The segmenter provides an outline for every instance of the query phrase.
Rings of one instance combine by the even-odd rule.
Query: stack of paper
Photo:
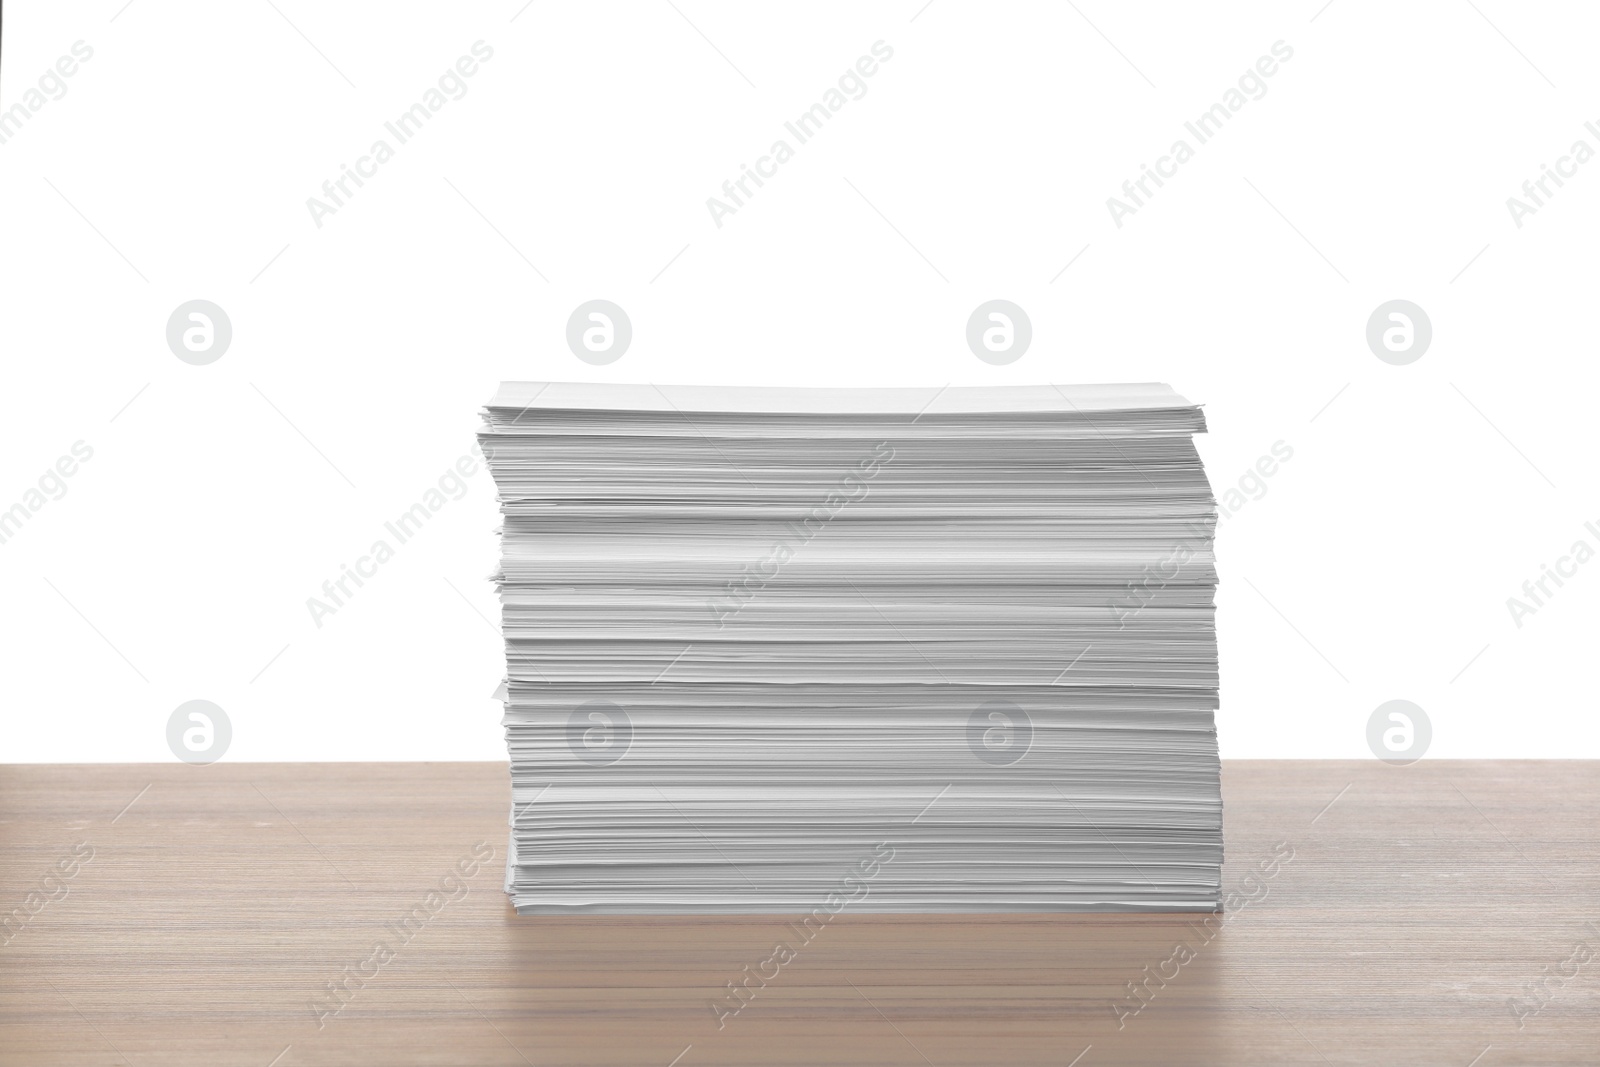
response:
[[[1213,554],[1214,502],[1191,436],[1205,429],[1200,410],[1162,384],[850,390],[504,383],[487,406],[481,438],[504,512],[500,586],[508,675],[503,694],[514,797],[507,888],[520,912],[655,912],[1212,910],[1218,903],[1222,853]]]

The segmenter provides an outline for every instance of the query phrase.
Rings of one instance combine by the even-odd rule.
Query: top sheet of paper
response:
[[[584,383],[503,382],[487,406],[494,408],[618,411],[723,413],[927,415],[1182,410],[1196,406],[1163,383],[862,388],[811,388]]]

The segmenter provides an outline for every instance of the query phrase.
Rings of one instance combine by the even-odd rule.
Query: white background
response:
[[[500,379],[850,385],[1164,381],[1205,406],[1211,432],[1198,442],[1219,496],[1281,439],[1294,455],[1220,531],[1221,748],[1225,757],[1368,757],[1364,725],[1379,702],[1406,697],[1432,716],[1432,757],[1600,757],[1592,668],[1600,562],[1589,563],[1518,629],[1505,602],[1600,520],[1592,467],[1597,160],[1516,228],[1505,202],[1600,119],[1599,14],[1579,4],[1441,3],[1151,4],[717,4],[710,0],[348,5],[97,0],[6,3],[0,107],[11,107],[79,39],[94,55],[0,150],[1,510],[15,503],[80,439],[94,455],[0,550],[4,662],[0,761],[168,761],[167,716],[186,699],[215,700],[233,720],[232,760],[503,759],[494,590],[496,506],[484,471],[319,630],[305,606],[471,447],[479,407]],[[1120,230],[1105,202],[1176,139],[1279,39],[1294,58]],[[719,230],[705,205],[881,39],[895,54],[829,124]],[[495,53],[430,123],[319,229],[305,206],[481,38]],[[610,367],[579,363],[562,339],[569,312],[596,296],[623,305],[635,326],[632,348]],[[1363,338],[1372,309],[1394,297],[1416,301],[1433,320],[1433,346],[1409,367],[1380,363]],[[1031,314],[1033,348],[1008,367],[980,363],[962,336],[972,308],[1002,296]],[[172,309],[195,297],[221,304],[233,323],[232,347],[209,367],[180,363],[164,341]]]

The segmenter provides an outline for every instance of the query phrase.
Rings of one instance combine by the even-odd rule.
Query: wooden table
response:
[[[516,917],[501,891],[509,791],[505,764],[287,764],[12,766],[0,768],[0,906],[10,917],[0,949],[0,1063],[97,1065],[524,1064],[710,1065],[1295,1064],[1600,1064],[1600,765],[1588,762],[1423,762],[1403,769],[1372,762],[1227,762],[1224,777],[1229,910],[1207,928],[1199,916],[838,916],[746,1000],[732,1000],[726,985],[765,968],[776,941],[795,939],[785,917]]]

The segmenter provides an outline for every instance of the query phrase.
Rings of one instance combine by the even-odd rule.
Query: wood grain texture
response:
[[[1013,1064],[1387,1064],[1600,1064],[1600,765],[1589,762],[1442,762],[1396,768],[1373,762],[1225,762],[1226,887],[1234,905],[1207,931],[1196,916],[858,916],[843,912],[802,945],[784,917],[516,917],[501,891],[509,794],[505,764],[285,764],[0,767],[0,914],[13,912],[0,949],[0,1064],[269,1066],[336,1064],[632,1065]],[[720,1028],[713,1003],[732,1004],[725,984],[761,970],[780,940],[798,952]],[[461,884],[444,881],[483,842],[494,858]],[[327,983],[368,971],[332,1017]],[[404,941],[394,926],[409,913],[421,915]],[[1294,857],[1262,874],[1276,847]],[[394,958],[371,963],[381,940]]]

